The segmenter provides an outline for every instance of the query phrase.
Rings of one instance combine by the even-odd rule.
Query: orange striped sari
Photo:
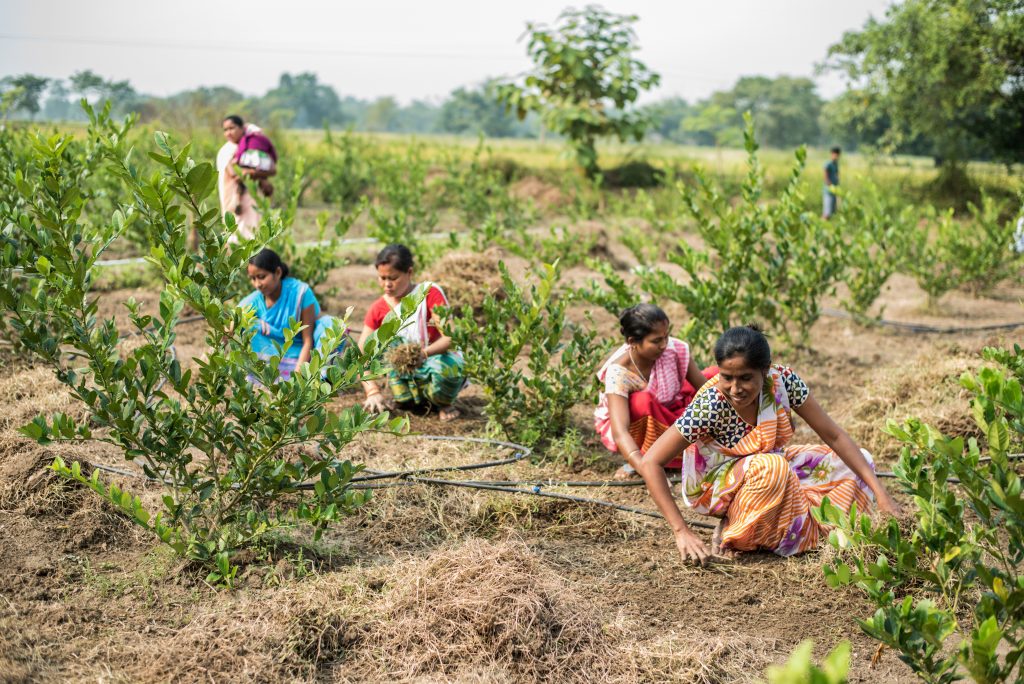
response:
[[[855,501],[859,510],[866,510],[870,502],[870,490],[829,447],[823,445],[789,446],[793,431],[790,415],[790,398],[781,375],[789,370],[774,366],[769,372],[761,393],[757,424],[728,448],[714,437],[714,428],[709,429],[685,451],[683,467],[683,497],[686,504],[697,512],[728,519],[722,537],[723,548],[741,551],[766,549],[784,557],[803,552],[816,546],[824,530],[811,516],[810,509],[819,505],[826,494],[834,505],[848,512]],[[691,407],[698,407],[700,395],[708,392],[719,393],[717,375],[703,387]],[[871,464],[870,454],[863,453]]]

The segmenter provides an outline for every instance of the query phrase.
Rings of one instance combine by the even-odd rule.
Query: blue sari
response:
[[[280,296],[273,306],[268,308],[264,296],[258,291],[252,292],[239,303],[239,308],[251,308],[256,316],[253,327],[256,334],[252,337],[251,347],[261,358],[267,359],[277,353],[275,344],[284,345],[284,333],[295,321],[301,321],[301,312],[310,306],[314,307],[315,324],[313,334],[313,349],[319,349],[324,335],[332,326],[335,319],[328,315],[322,315],[319,303],[311,288],[306,283],[291,277],[282,279]],[[302,348],[301,334],[296,336],[284,352],[279,367],[281,377],[287,379],[298,364]],[[261,322],[266,323],[268,330],[266,335],[261,329]]]

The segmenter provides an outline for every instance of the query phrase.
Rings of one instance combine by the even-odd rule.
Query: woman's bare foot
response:
[[[722,538],[725,526],[729,523],[726,517],[720,519],[713,532],[711,542],[711,550],[713,555],[722,558],[731,560],[736,558],[738,553],[730,549],[723,549],[722,544]]]
[[[613,478],[615,480],[627,480],[637,478],[639,477],[638,473],[628,464],[624,464],[614,473]]]
[[[440,409],[439,414],[439,419],[443,422],[449,422],[454,420],[461,416],[461,411],[454,406],[447,406]]]

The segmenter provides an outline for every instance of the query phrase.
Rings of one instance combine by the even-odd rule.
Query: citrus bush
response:
[[[806,149],[798,148],[788,181],[776,201],[767,201],[764,190],[765,174],[759,160],[752,118],[747,114],[745,136],[748,168],[738,203],[734,204],[701,169],[696,171],[697,189],[680,182],[678,186],[704,248],[695,248],[681,238],[666,258],[686,273],[684,282],[657,267],[637,268],[638,287],[650,294],[654,301],[673,301],[683,304],[691,316],[680,335],[706,356],[718,335],[733,325],[758,321],[787,345],[801,346],[807,343],[809,329],[821,315],[821,299],[833,292],[846,267],[846,255],[836,228],[807,210],[799,181],[806,162]]]
[[[864,632],[894,650],[926,682],[947,683],[969,676],[980,683],[1018,681],[1024,654],[1024,502],[1019,462],[1011,460],[1011,451],[1024,445],[1024,351],[1017,345],[1013,351],[985,349],[985,359],[1000,365],[962,376],[961,383],[972,395],[972,414],[988,443],[984,451],[974,438],[965,443],[962,437],[948,437],[915,419],[900,425],[890,421],[886,430],[904,444],[895,472],[901,489],[915,500],[914,522],[908,531],[893,519],[877,523],[854,509],[848,516],[826,500],[813,514],[822,522],[834,526],[828,541],[842,553],[823,568],[829,586],[854,585],[878,606],[872,617],[859,621]]]
[[[357,406],[335,414],[327,405],[335,394],[383,371],[379,358],[399,324],[383,325],[362,353],[349,344],[340,363],[331,363],[331,353],[344,339],[340,325],[327,334],[323,347],[286,382],[277,382],[278,355],[265,362],[250,349],[254,314],[236,308],[226,295],[249,256],[280,235],[281,223],[265,220],[254,240],[230,247],[218,207],[207,202],[217,182],[212,165],[191,160],[187,147],[175,149],[166,135],[157,134],[153,157],[163,173],[144,177],[133,164],[118,130],[93,126],[113,174],[125,185],[134,201],[105,221],[82,221],[83,201],[76,182],[80,160],[68,156],[69,136],[34,137],[27,171],[14,180],[24,208],[15,215],[18,249],[4,248],[0,265],[4,278],[0,285],[0,301],[8,309],[25,348],[53,368],[72,396],[84,405],[87,417],[79,422],[64,414],[36,418],[23,432],[40,442],[99,441],[114,445],[164,490],[159,511],[147,510],[139,497],[102,481],[97,470],[88,475],[79,464],[54,460],[53,471],[89,486],[179,553],[211,567],[210,580],[231,585],[236,570],[230,559],[239,548],[263,544],[271,532],[298,525],[312,526],[317,537],[326,526],[365,503],[369,492],[351,489],[351,478],[362,468],[339,458],[339,451],[361,431],[402,429],[402,422],[368,415]],[[113,320],[100,320],[97,300],[91,293],[96,263],[106,248],[132,224],[152,245],[147,259],[164,281],[157,314],[146,314],[132,299],[126,304],[132,327],[143,343],[128,350],[119,347],[120,335]],[[185,307],[204,317],[207,351],[190,369],[175,355],[175,327]],[[189,253],[186,238],[191,227],[199,229],[199,251]],[[77,368],[66,361],[66,352],[72,352],[86,364]],[[286,344],[300,332],[297,323],[285,333]]]
[[[847,268],[842,279],[847,286],[848,293],[841,303],[844,309],[859,318],[865,317],[893,273],[901,271],[907,259],[908,242],[913,233],[916,220],[916,208],[887,193],[871,182],[866,182],[858,192],[841,192],[843,210],[831,218],[837,225],[845,246],[847,261]]]
[[[596,343],[597,331],[573,325],[566,318],[566,302],[557,298],[558,265],[547,265],[526,288],[513,280],[504,264],[500,265],[505,297],[500,300],[489,294],[483,303],[482,322],[478,323],[468,308],[451,313],[446,330],[465,357],[467,377],[482,387],[487,402],[484,410],[490,429],[504,433],[510,440],[532,447],[562,435],[570,425],[570,411],[578,402],[591,401],[597,396],[596,371],[603,349]],[[525,362],[519,357],[525,353]]]

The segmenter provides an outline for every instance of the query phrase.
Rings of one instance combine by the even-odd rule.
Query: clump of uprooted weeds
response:
[[[412,343],[407,343],[394,346],[385,355],[386,360],[399,374],[406,375],[414,373],[422,364],[426,359],[423,349],[420,345]]]

